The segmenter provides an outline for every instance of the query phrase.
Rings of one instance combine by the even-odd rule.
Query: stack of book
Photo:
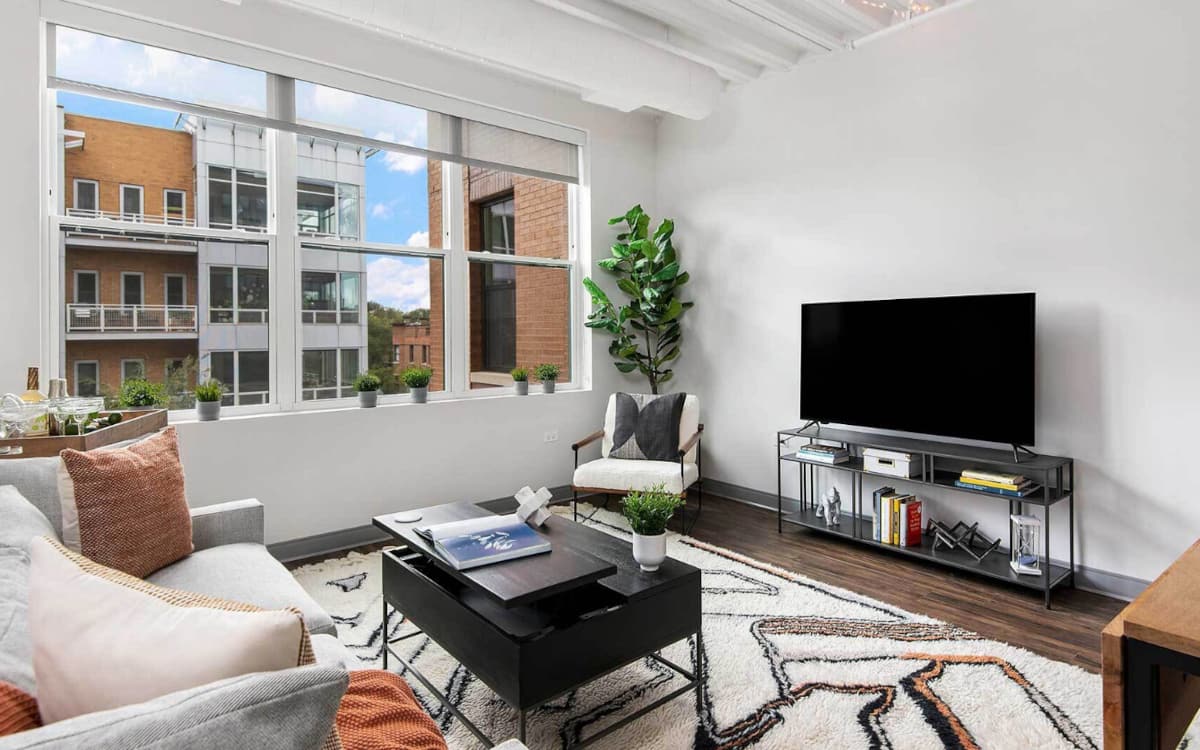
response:
[[[849,453],[844,447],[840,447],[817,444],[809,444],[797,451],[796,456],[807,460],[830,464],[839,464],[849,461]]]
[[[921,545],[923,526],[923,504],[915,495],[896,492],[892,487],[883,487],[873,493],[873,502],[874,518],[872,529],[872,537],[876,542],[904,547],[915,547]]]
[[[1005,474],[972,469],[962,471],[960,478],[954,482],[956,487],[975,490],[1011,497],[1024,497],[1040,489],[1040,486],[1023,476],[1015,474]]]

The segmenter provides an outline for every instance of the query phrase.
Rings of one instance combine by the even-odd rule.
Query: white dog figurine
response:
[[[840,494],[835,487],[829,487],[823,494],[820,499],[815,511],[818,518],[824,518],[826,527],[840,525],[840,511],[841,503]]]

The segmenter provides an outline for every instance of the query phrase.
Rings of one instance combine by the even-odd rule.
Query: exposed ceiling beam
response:
[[[622,32],[658,48],[712,68],[725,79],[742,84],[763,74],[763,67],[743,57],[718,49],[645,14],[601,0],[534,0],[541,4],[599,25]]]
[[[841,0],[768,0],[775,5],[795,12],[809,11],[827,18],[832,22],[843,25],[851,31],[851,36],[855,38],[876,32],[886,27],[876,19],[847,4]]]
[[[705,6],[721,17],[728,24],[737,24],[762,36],[787,44],[794,45],[809,53],[822,53],[841,48],[841,43],[826,32],[804,33],[796,29],[794,24],[780,23],[769,8],[764,12],[762,5],[751,0],[692,0],[694,5]]]
[[[836,24],[821,26],[811,21],[812,14],[801,14],[784,5],[768,0],[725,0],[731,4],[768,21],[792,33],[808,39],[830,51],[847,47],[848,38],[842,31],[842,27]]]
[[[724,14],[693,4],[686,4],[673,0],[611,0],[623,7],[649,15],[672,26],[680,29],[706,44],[731,51],[773,70],[786,70],[797,64],[808,48],[798,37],[794,43],[786,43],[729,18]]]

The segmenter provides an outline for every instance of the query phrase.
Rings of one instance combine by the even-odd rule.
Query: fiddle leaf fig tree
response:
[[[611,256],[597,261],[599,267],[617,277],[617,287],[630,299],[619,306],[589,277],[582,281],[591,297],[594,308],[586,323],[589,328],[606,331],[614,337],[609,349],[617,369],[624,373],[638,371],[647,377],[652,393],[657,394],[660,386],[673,378],[673,371],[669,364],[679,357],[682,332],[679,319],[695,303],[679,299],[678,292],[689,279],[688,272],[682,272],[671,239],[674,229],[673,220],[665,219],[650,233],[651,217],[637,204],[623,216],[610,219],[609,225],[625,223],[625,231],[620,232],[611,248]]]

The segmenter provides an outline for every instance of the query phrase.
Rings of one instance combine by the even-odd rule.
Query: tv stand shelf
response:
[[[781,534],[785,524],[799,526],[861,544],[1042,591],[1047,609],[1051,606],[1051,591],[1060,586],[1074,584],[1074,462],[1068,457],[1025,454],[1014,460],[1013,452],[962,444],[811,426],[777,432],[777,497],[778,529]],[[864,508],[863,475],[879,478],[880,484],[926,486],[998,501],[1007,501],[1009,515],[1026,513],[1026,505],[1042,509],[1044,558],[1042,575],[1019,575],[1010,568],[1011,528],[1008,548],[1002,546],[978,562],[960,549],[935,549],[927,536],[920,547],[903,547],[880,543],[871,538],[873,520],[871,510]],[[851,486],[850,513],[842,513],[840,526],[828,527],[816,516],[818,468],[850,474]],[[953,483],[966,468],[1023,474],[1042,485],[1035,493],[1019,498],[959,487]],[[920,461],[921,473],[912,479],[865,472],[862,454],[864,448],[879,448],[912,454]],[[1052,509],[1065,503],[1069,535],[1067,562],[1051,559],[1050,521]],[[851,455],[849,462],[830,464],[794,455],[801,445],[816,442],[844,446]],[[794,513],[783,512],[782,478],[784,465],[796,465],[800,474],[800,509]]]

